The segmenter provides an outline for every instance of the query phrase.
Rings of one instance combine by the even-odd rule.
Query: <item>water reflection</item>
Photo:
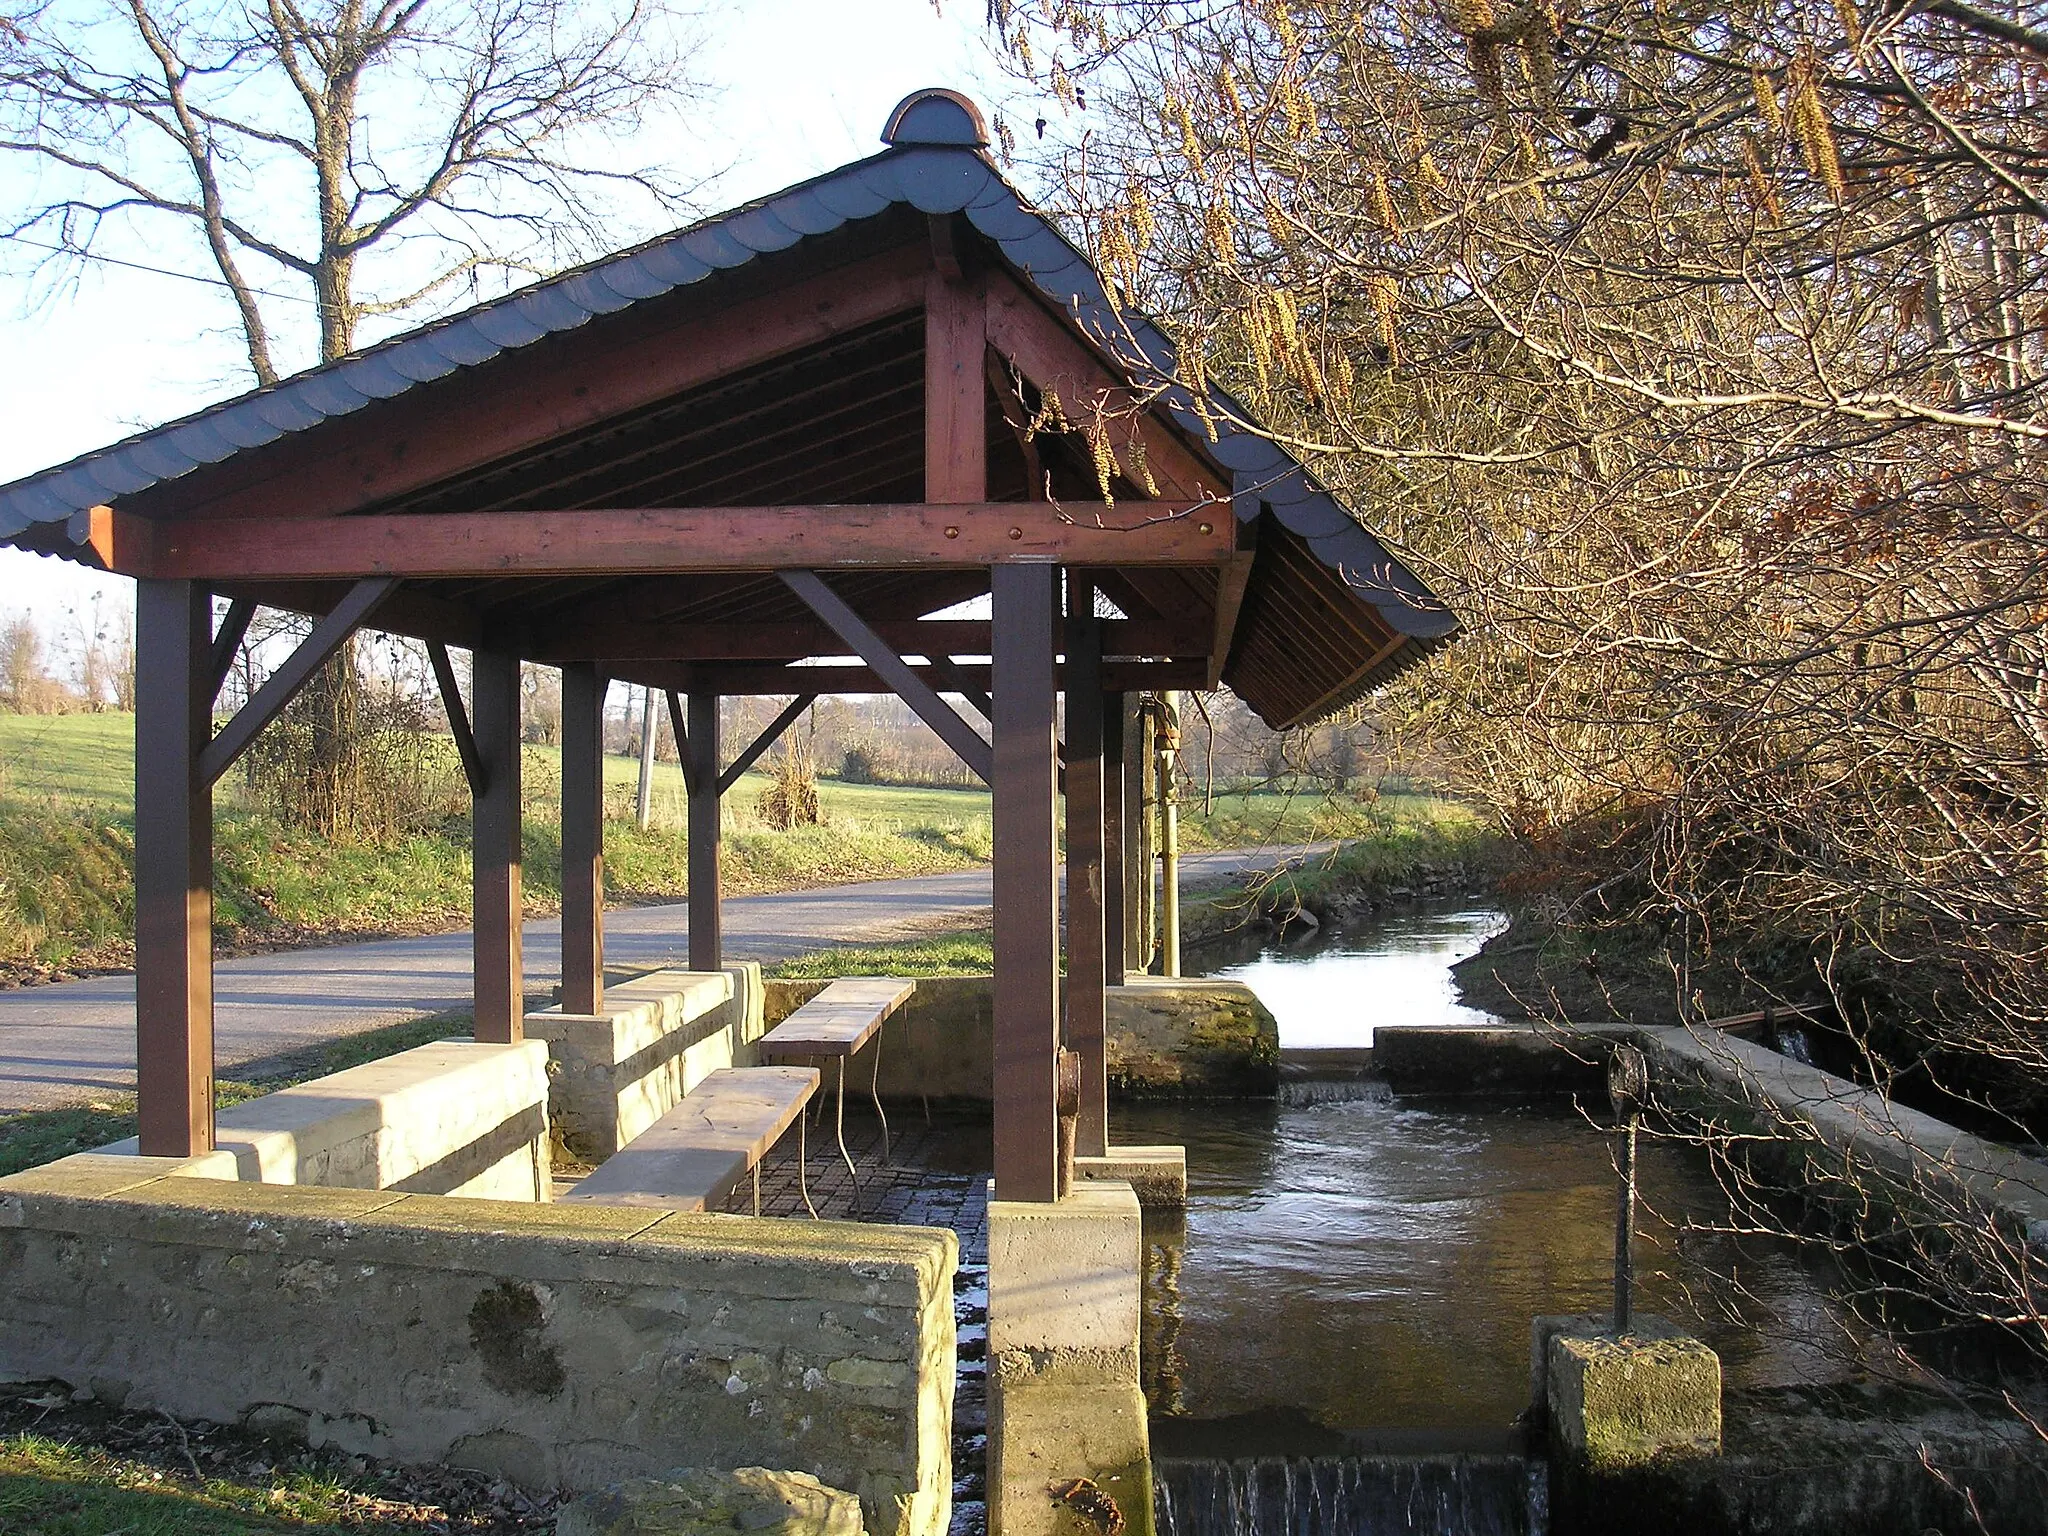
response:
[[[1277,1018],[1283,1048],[1315,1049],[1369,1046],[1375,1024],[1493,1024],[1496,1018],[1458,1002],[1449,967],[1473,954],[1507,925],[1505,915],[1491,907],[1453,910],[1405,912],[1385,918],[1357,934],[1335,934],[1309,948],[1252,940],[1207,950],[1196,958],[1203,973],[1244,980]]]
[[[1507,1429],[1529,1398],[1529,1324],[1536,1314],[1603,1311],[1611,1302],[1613,1177],[1606,1141],[1565,1105],[1511,1109],[1364,1099],[1298,1107],[1229,1104],[1122,1106],[1117,1116],[1119,1136],[1187,1146],[1191,1188],[1184,1243],[1170,1279],[1174,1308],[1151,1296],[1155,1411],[1213,1419],[1296,1408],[1334,1431]],[[1818,1279],[1791,1253],[1740,1250],[1730,1241],[1682,1231],[1725,1210],[1719,1190],[1688,1149],[1649,1143],[1641,1158],[1646,1217],[1638,1239],[1639,1305],[1696,1331],[1721,1353],[1729,1389],[1841,1379],[1846,1368],[1769,1326],[1773,1318],[1796,1324],[1799,1335],[1824,1338],[1839,1325]],[[1742,1322],[1706,1296],[1729,1297],[1731,1276],[1755,1299]]]
[[[1565,1101],[1524,1108],[1395,1099],[1376,1083],[1338,1102],[1122,1105],[1115,1114],[1118,1140],[1184,1144],[1191,1181],[1185,1232],[1155,1228],[1146,1351],[1154,1413],[1253,1424],[1300,1423],[1384,1443],[1388,1429],[1504,1434],[1528,1402],[1530,1320],[1538,1314],[1597,1312],[1611,1305],[1614,1171],[1606,1138]],[[1638,1241],[1639,1305],[1698,1333],[1720,1352],[1729,1389],[1821,1382],[1850,1374],[1829,1346],[1846,1333],[1819,1277],[1792,1252],[1687,1230],[1724,1221],[1727,1205],[1701,1159],[1688,1148],[1651,1142],[1642,1151],[1644,1218]],[[1287,1048],[1361,1047],[1376,1023],[1496,1023],[1456,1001],[1448,966],[1476,951],[1504,922],[1495,910],[1404,913],[1365,931],[1308,948],[1267,947],[1253,956],[1210,957],[1209,973],[1243,978],[1275,1013]]]

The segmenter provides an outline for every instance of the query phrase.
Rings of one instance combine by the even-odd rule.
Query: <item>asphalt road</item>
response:
[[[470,1000],[470,934],[463,932],[310,948],[219,962],[215,968],[216,1063],[223,1076],[242,1064],[428,1014],[468,1008]],[[124,974],[0,992],[0,1113],[52,1107],[134,1089],[134,977]],[[991,874],[981,870],[725,900],[726,953],[733,959],[775,960],[840,943],[907,937],[991,904]],[[687,964],[686,908],[680,903],[608,910],[605,924],[607,965],[636,969]],[[524,926],[525,965],[530,994],[546,995],[559,981],[559,928],[544,918]],[[1304,851],[1288,848],[1190,855],[1182,859],[1182,885],[1206,882]]]

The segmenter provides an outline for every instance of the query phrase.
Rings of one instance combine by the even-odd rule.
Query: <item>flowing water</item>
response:
[[[1382,1532],[1515,1533],[1542,1530],[1539,1465],[1521,1458],[1518,1421],[1530,1398],[1530,1322],[1538,1314],[1601,1312],[1611,1304],[1614,1176],[1607,1138],[1568,1100],[1524,1105],[1397,1099],[1372,1079],[1299,1080],[1283,1103],[1119,1105],[1118,1139],[1184,1144],[1191,1181],[1186,1221],[1151,1228],[1146,1351],[1162,1529],[1177,1536],[1377,1536]],[[1702,1159],[1685,1147],[1649,1142],[1642,1154],[1643,1217],[1637,1244],[1638,1304],[1699,1334],[1721,1353],[1729,1388],[1845,1379],[1851,1364],[1815,1342],[1848,1337],[1820,1281],[1795,1254],[1706,1233],[1728,1210]],[[1457,1002],[1448,970],[1502,925],[1492,910],[1399,914],[1320,945],[1214,957],[1212,973],[1245,979],[1277,1015],[1283,1050],[1359,1051],[1379,1023],[1495,1024]]]

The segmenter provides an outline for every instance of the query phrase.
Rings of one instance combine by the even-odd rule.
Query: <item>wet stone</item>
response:
[[[577,1498],[561,1510],[556,1536],[792,1536],[862,1536],[860,1501],[852,1494],[826,1485],[810,1475],[755,1467],[734,1470],[680,1469],[661,1479],[635,1479]]]

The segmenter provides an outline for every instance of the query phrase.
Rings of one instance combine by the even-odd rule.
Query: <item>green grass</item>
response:
[[[282,1532],[395,1532],[405,1528],[395,1522],[361,1518],[361,1500],[332,1479],[301,1472],[250,1483],[220,1478],[188,1479],[168,1476],[145,1462],[32,1434],[0,1437],[0,1536],[227,1536]]]
[[[132,850],[133,718],[116,714],[41,717],[0,714],[0,974],[26,980],[127,964],[133,923]],[[369,844],[332,843],[285,825],[249,801],[232,773],[216,796],[216,943],[224,953],[387,934],[444,931],[469,922],[468,817],[453,813],[421,830]],[[777,832],[755,813],[766,777],[745,776],[725,800],[724,886],[736,895],[955,870],[987,862],[993,842],[987,791],[819,783],[825,825]],[[1181,838],[1188,851],[1371,835],[1390,815],[1407,822],[1435,814],[1435,802],[1409,795],[1368,802],[1307,792],[1258,792],[1184,801]],[[675,764],[657,763],[652,826],[641,832],[631,819],[638,760],[620,755],[605,760],[607,895],[621,904],[680,899],[688,888],[682,780]],[[529,748],[525,883],[529,914],[548,914],[559,902],[559,842],[549,798],[560,774],[553,749]]]
[[[987,929],[955,932],[921,940],[845,945],[796,956],[764,967],[764,974],[780,979],[800,980],[872,975],[927,977],[991,974],[993,967],[992,933]]]

